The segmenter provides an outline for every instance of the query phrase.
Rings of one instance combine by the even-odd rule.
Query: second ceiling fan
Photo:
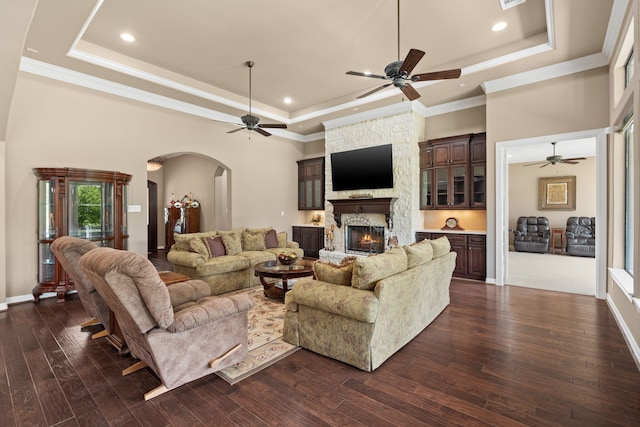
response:
[[[578,164],[580,160],[586,160],[586,157],[580,157],[570,158],[564,159],[562,155],[556,155],[556,142],[551,142],[553,149],[553,155],[546,157],[546,161],[543,161],[525,164],[524,166],[530,166],[542,164],[541,168],[550,165],[556,165],[557,163],[574,164]]]
[[[281,129],[285,129],[287,128],[286,124],[262,124],[257,116],[252,115],[251,107],[252,97],[252,87],[251,70],[254,65],[254,61],[248,61],[244,64],[249,68],[249,112],[241,117],[242,124],[237,124],[240,128],[229,131],[226,133],[233,133],[245,129],[255,131],[265,136],[271,136],[271,133],[267,132],[264,128]]]
[[[454,79],[459,78],[461,74],[461,69],[455,69],[410,75],[412,71],[425,54],[423,51],[411,48],[404,60],[400,60],[400,1],[398,0],[397,5],[398,53],[398,60],[387,65],[384,70],[385,76],[362,72],[348,71],[346,74],[350,75],[387,80],[391,81],[357,97],[363,98],[392,85],[399,88],[408,99],[412,101],[419,98],[420,94],[416,90],[410,83],[415,82],[435,80]]]

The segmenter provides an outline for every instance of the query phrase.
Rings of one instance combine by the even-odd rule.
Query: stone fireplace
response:
[[[364,232],[364,237],[352,236],[352,230],[347,230],[354,220],[367,222],[362,227],[375,227],[375,235],[382,235],[383,251],[390,248],[389,242],[393,241],[400,245],[413,243],[415,230],[422,228],[422,217],[419,205],[419,149],[418,142],[424,138],[425,119],[418,113],[412,110],[412,103],[401,103],[385,117],[368,118],[365,114],[325,122],[325,216],[328,226],[334,225],[333,240],[330,244],[334,251],[321,251],[320,258],[333,262],[340,262],[345,255],[358,252],[352,239],[362,239],[366,247],[368,238],[374,239],[372,233]],[[334,191],[331,176],[331,153],[379,145],[392,144],[394,188],[386,189],[363,190],[358,192],[342,191]],[[363,251],[359,254],[368,255],[369,252]]]

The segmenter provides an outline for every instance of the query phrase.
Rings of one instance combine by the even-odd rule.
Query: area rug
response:
[[[282,341],[285,307],[282,301],[268,299],[264,295],[262,286],[256,286],[242,292],[250,296],[255,303],[249,313],[248,326],[248,345],[249,353],[247,358],[242,362],[219,371],[215,373],[231,385],[232,385],[264,369],[298,350],[300,348]]]

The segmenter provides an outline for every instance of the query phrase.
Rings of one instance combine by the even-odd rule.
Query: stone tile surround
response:
[[[400,245],[411,244],[414,239],[414,230],[422,227],[422,219],[419,207],[419,151],[418,142],[423,139],[425,125],[423,117],[411,110],[389,116],[367,120],[357,123],[326,129],[325,136],[325,211],[326,226],[333,224],[333,205],[327,200],[336,199],[348,199],[352,194],[369,193],[375,198],[394,197],[392,230],[387,229],[383,215],[374,214],[366,216],[372,225],[385,225],[385,237],[396,236]],[[394,188],[351,191],[332,191],[330,153],[357,149],[392,143],[393,149]],[[321,259],[330,257],[332,262],[340,262],[343,257],[349,255],[345,253],[344,227],[334,229],[334,255],[328,255],[326,251],[321,251]],[[347,222],[350,214],[342,214],[342,224]]]

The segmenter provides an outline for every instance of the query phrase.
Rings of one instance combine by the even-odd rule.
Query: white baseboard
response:
[[[607,303],[612,312],[617,323],[630,350],[637,367],[640,371],[640,347],[634,338],[629,328],[628,327],[610,295],[607,295]]]

